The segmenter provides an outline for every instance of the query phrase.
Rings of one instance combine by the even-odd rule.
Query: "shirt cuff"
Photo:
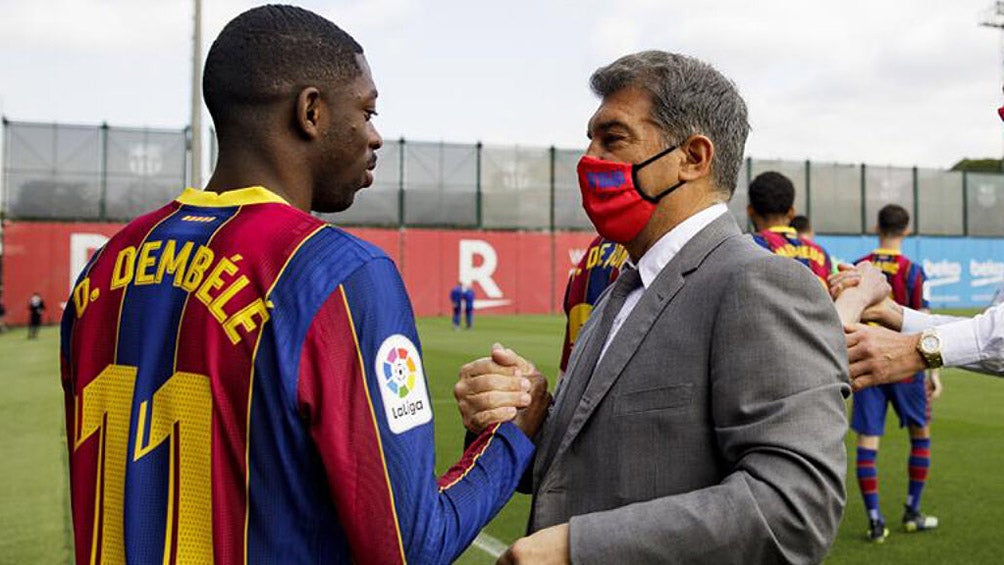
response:
[[[933,316],[905,307],[903,309],[903,317],[901,333],[906,334],[910,334],[917,333],[934,326]]]
[[[980,346],[977,331],[977,319],[968,319],[937,326],[937,332],[941,339],[941,349],[942,359],[945,366],[954,367],[974,364],[981,361]]]

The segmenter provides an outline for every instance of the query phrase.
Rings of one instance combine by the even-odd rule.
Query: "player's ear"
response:
[[[295,114],[294,122],[298,131],[305,139],[312,140],[320,137],[320,127],[322,108],[322,100],[320,91],[315,87],[306,87],[300,91],[296,99]]]
[[[752,205],[748,205],[746,209],[747,215],[751,220],[755,217],[755,213]]]

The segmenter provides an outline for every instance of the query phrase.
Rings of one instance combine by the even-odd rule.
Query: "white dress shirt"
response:
[[[633,290],[625,299],[623,306],[613,321],[597,363],[602,359],[619,329],[642,297],[644,292],[651,284],[662,270],[693,237],[713,221],[728,211],[726,204],[717,203],[691,216],[666,233],[649,248],[639,260],[637,265],[643,286]]]
[[[904,307],[902,333],[909,334],[916,333],[935,326],[941,339],[941,352],[944,366],[959,367],[991,374],[1004,375],[1004,305],[997,305],[972,318],[927,314]]]

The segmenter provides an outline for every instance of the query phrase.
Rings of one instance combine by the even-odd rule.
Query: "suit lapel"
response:
[[[714,220],[690,240],[664,268],[649,287],[615,336],[602,359],[596,367],[569,423],[565,430],[547,429],[548,443],[560,441],[552,456],[549,449],[545,450],[543,442],[538,453],[545,456],[538,466],[539,473],[535,472],[537,480],[543,477],[552,462],[564,453],[619,377],[661,314],[685,285],[686,276],[698,268],[707,256],[724,241],[741,233],[731,215],[727,213]],[[566,378],[590,378],[589,367],[570,365]],[[607,336],[592,335],[589,340],[605,340]],[[602,315],[616,316],[616,312],[607,312],[605,307]]]

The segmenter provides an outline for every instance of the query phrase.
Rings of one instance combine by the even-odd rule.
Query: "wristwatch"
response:
[[[927,367],[933,369],[941,367],[943,363],[941,352],[942,346],[942,341],[940,336],[935,329],[931,328],[923,331],[920,335],[920,339],[916,348],[918,352],[924,360]]]

